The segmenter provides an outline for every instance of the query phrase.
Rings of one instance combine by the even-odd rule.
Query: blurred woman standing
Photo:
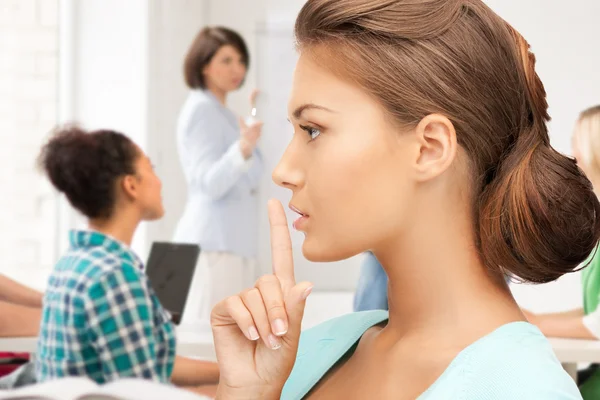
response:
[[[261,133],[262,123],[258,121],[241,121],[226,105],[227,95],[243,85],[249,64],[249,56],[246,44],[238,33],[223,27],[208,27],[201,30],[193,41],[185,59],[184,68],[185,81],[191,91],[180,113],[177,128],[177,139],[180,158],[188,187],[188,201],[175,233],[173,241],[199,244],[202,251],[199,264],[193,280],[183,316],[183,324],[208,320],[211,308],[218,301],[242,290],[253,282],[256,250],[256,237],[257,191],[263,168],[262,158],[257,146]]]

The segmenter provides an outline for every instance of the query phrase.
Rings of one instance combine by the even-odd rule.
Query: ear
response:
[[[138,180],[135,176],[131,175],[127,175],[122,178],[120,186],[127,199],[132,200],[136,200],[139,196],[139,184]]]
[[[426,181],[434,178],[444,173],[450,166],[456,157],[457,147],[456,131],[451,121],[445,116],[438,114],[431,114],[422,119],[417,126],[415,131],[419,147],[419,152],[416,164],[418,178],[422,181]]]

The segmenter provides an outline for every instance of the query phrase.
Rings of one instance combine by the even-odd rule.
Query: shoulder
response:
[[[293,370],[284,388],[281,399],[293,398],[302,398],[347,352],[361,337],[371,327],[387,320],[389,314],[385,311],[370,311],[349,314],[332,319],[305,331],[301,335],[297,357]]]
[[[461,365],[452,369],[452,366],[447,370],[460,373],[461,379],[452,376],[452,372],[444,378],[448,381],[461,382],[460,392],[464,395],[458,398],[466,400],[484,399],[495,400],[506,399],[525,400],[537,398],[556,400],[581,399],[577,386],[571,378],[564,370],[555,356],[550,343],[536,327],[526,322],[517,322],[505,325],[468,347],[457,359]]]
[[[107,296],[110,292],[119,291],[127,290],[125,289],[146,291],[145,275],[136,261],[135,257],[128,254],[117,254],[110,252],[103,248],[99,247],[91,250],[85,256],[79,257],[77,268],[79,268],[78,273],[81,285],[78,289],[79,294],[83,296],[88,300],[98,299]]]
[[[220,118],[220,106],[202,91],[198,90],[193,90],[188,96],[188,98],[180,114],[180,123],[193,123],[211,121]]]
[[[129,256],[125,259],[120,257],[116,254],[103,246],[94,246],[92,247],[82,248],[71,250],[60,259],[56,267],[56,271],[69,271],[69,274],[78,279],[80,283],[88,283],[96,280],[103,275],[121,267],[124,264],[132,264]]]
[[[309,346],[315,342],[326,340],[328,341],[342,338],[346,339],[351,337],[358,336],[356,340],[367,330],[373,326],[378,324],[388,319],[388,311],[378,311],[355,312],[331,319],[307,330],[302,333],[300,340],[300,347]]]

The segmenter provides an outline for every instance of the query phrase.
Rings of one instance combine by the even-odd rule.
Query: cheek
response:
[[[232,65],[224,65],[220,68],[219,73],[219,77],[222,79],[230,79],[231,75],[235,72],[235,67]]]
[[[162,189],[162,184],[160,180],[157,176],[148,175],[148,184],[146,188],[146,197],[149,202],[154,202],[156,198],[160,198]]]
[[[340,143],[335,149],[320,152],[315,156],[306,180],[306,188],[310,196],[310,203],[315,217],[307,234],[303,248],[306,258],[323,261],[332,261],[347,258],[370,249],[373,244],[396,227],[401,206],[402,200],[399,196],[401,182],[397,178],[402,175],[393,157],[381,142],[362,140],[350,140],[349,143]]]

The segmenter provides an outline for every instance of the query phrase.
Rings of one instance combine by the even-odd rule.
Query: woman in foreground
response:
[[[289,117],[296,131],[273,176],[278,184],[292,191],[290,207],[301,215],[293,226],[306,234],[302,253],[312,261],[336,261],[371,250],[389,275],[389,310],[345,315],[300,334],[300,324],[311,283],[295,284],[289,235],[282,206],[270,203],[274,274],[260,278],[255,287],[219,303],[212,312],[212,323],[221,375],[218,399],[293,399],[427,399],[482,400],[581,399],[577,387],[561,367],[544,335],[525,319],[504,281],[505,272],[534,283],[550,282],[575,269],[592,251],[600,238],[599,204],[590,183],[573,161],[551,148],[546,124],[549,119],[544,88],[534,68],[535,60],[525,39],[480,0],[308,0],[295,23],[300,54],[289,104]]]

